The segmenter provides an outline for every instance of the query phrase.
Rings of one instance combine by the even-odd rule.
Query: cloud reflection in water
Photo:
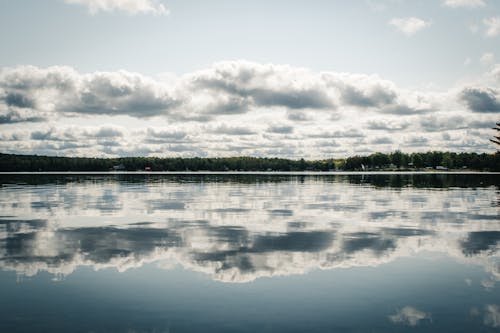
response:
[[[44,270],[57,275],[71,274],[78,266],[91,266],[97,269],[112,267],[122,271],[151,262],[159,262],[163,268],[178,264],[189,269],[205,273],[217,280],[227,282],[248,282],[260,277],[296,274],[302,274],[313,269],[329,269],[338,267],[375,266],[423,251],[436,251],[453,257],[461,262],[482,265],[490,275],[493,286],[500,278],[498,259],[500,236],[499,208],[494,205],[497,187],[480,179],[474,187],[458,188],[464,179],[440,181],[440,190],[430,187],[428,178],[422,177],[423,187],[417,180],[404,178],[379,184],[380,179],[324,178],[311,177],[259,178],[249,181],[208,181],[202,178],[182,179],[176,177],[131,179],[95,178],[82,176],[68,180],[55,177],[49,181],[22,186],[12,185],[16,180],[8,180],[0,189],[0,208],[4,217],[0,219],[0,267],[30,276]]]

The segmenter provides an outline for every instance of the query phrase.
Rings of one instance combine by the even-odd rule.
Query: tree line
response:
[[[490,154],[444,152],[436,151],[421,153],[413,153],[409,154],[398,151],[388,154],[380,153],[376,153],[366,156],[354,156],[346,159],[343,168],[345,170],[352,170],[403,169],[466,169],[479,170],[500,171],[500,153]]]
[[[140,170],[163,171],[322,171],[343,170],[347,171],[368,170],[412,170],[439,169],[463,169],[493,171],[500,171],[500,153],[490,154],[441,152],[435,151],[431,152],[406,154],[398,150],[389,154],[377,153],[365,156],[353,156],[345,159],[297,160],[278,158],[239,157],[203,158],[184,158],[134,157],[112,158],[62,157],[31,155],[0,154],[0,171],[6,172],[13,171],[111,171],[115,170],[134,171]]]

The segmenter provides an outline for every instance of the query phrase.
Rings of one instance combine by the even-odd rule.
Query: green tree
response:
[[[399,169],[403,163],[403,155],[401,151],[397,150],[395,152],[391,154],[390,158],[392,163]]]
[[[454,163],[452,155],[448,153],[445,153],[442,160],[443,165],[448,168],[452,168],[454,167]]]
[[[372,166],[377,167],[382,167],[387,165],[390,164],[390,160],[388,156],[386,154],[380,153],[376,153],[371,155],[371,162]]]
[[[412,162],[415,168],[420,168],[424,167],[424,161],[421,154],[419,153],[413,153],[411,157]]]

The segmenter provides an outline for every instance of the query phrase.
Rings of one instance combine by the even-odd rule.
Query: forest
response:
[[[444,152],[436,151],[420,153],[404,153],[400,151],[389,153],[375,153],[363,156],[354,156],[343,159],[298,160],[278,158],[244,157],[190,158],[170,157],[166,158],[150,157],[93,158],[89,157],[65,157],[30,155],[0,154],[0,171],[5,172],[22,171],[26,172],[41,171],[362,171],[379,170],[383,171],[398,170],[461,170],[500,171],[500,153],[490,154]]]

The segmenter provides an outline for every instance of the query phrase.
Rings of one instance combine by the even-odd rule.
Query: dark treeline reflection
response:
[[[385,187],[400,188],[405,187],[428,188],[441,188],[458,187],[462,188],[500,186],[500,179],[499,175],[491,174],[492,175],[484,174],[453,175],[449,174],[418,174],[412,175],[396,174],[388,175],[372,174],[374,175],[357,176],[347,176],[348,181],[353,184],[368,184],[377,187]]]
[[[428,188],[442,188],[457,187],[466,188],[495,186],[500,187],[500,177],[496,174],[451,174],[429,173],[427,174],[373,174],[339,175],[284,175],[262,174],[179,174],[175,175],[133,174],[87,175],[77,175],[73,174],[63,175],[38,174],[34,175],[24,174],[0,175],[0,184],[38,185],[51,184],[65,185],[69,183],[96,184],[120,182],[121,183],[150,184],[173,183],[223,183],[246,184],[296,182],[301,183],[312,180],[320,182],[360,184],[380,187],[401,188],[405,187]]]

